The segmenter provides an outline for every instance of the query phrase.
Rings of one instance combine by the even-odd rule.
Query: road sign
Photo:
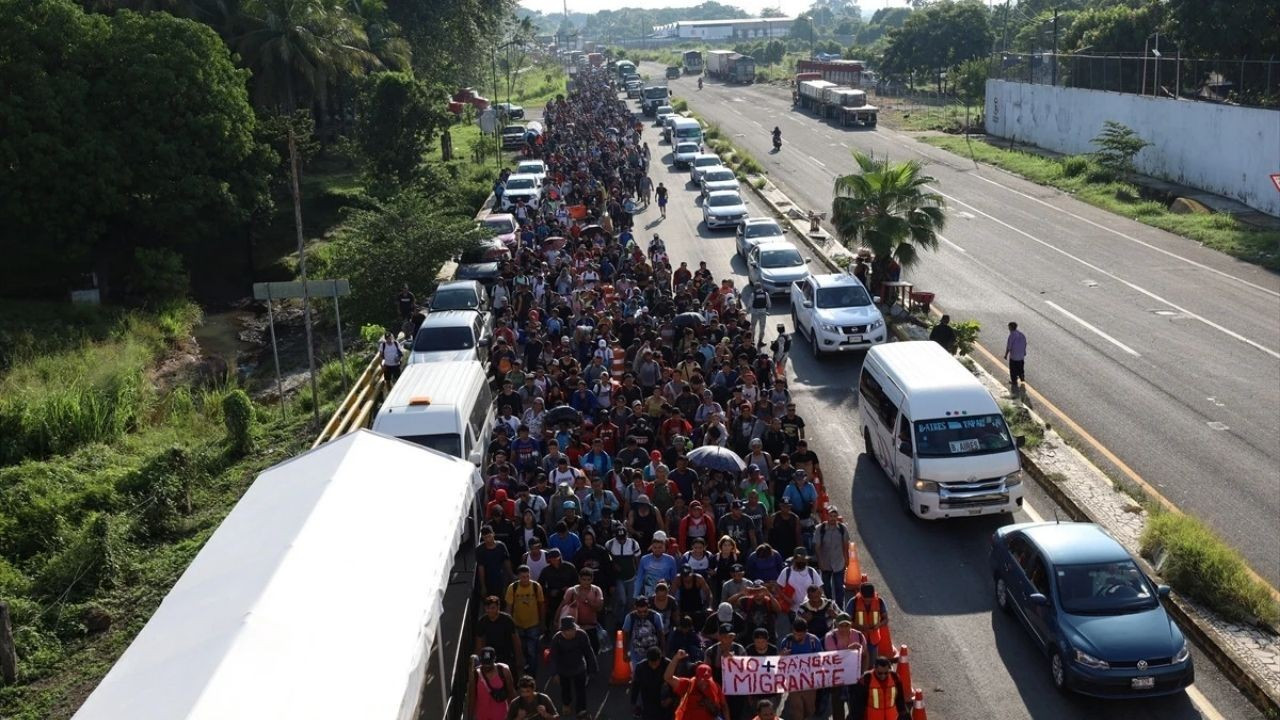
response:
[[[495,110],[491,107],[481,112],[478,118],[479,125],[482,131],[487,134],[495,132],[497,128],[497,119]]]
[[[270,300],[297,299],[303,297],[303,282],[283,282],[253,283],[253,290],[254,298],[258,300]],[[306,283],[308,296],[329,298],[350,295],[351,291],[348,279],[326,279],[324,280],[311,280]]]
[[[1270,177],[1277,190],[1280,191],[1280,173],[1275,174],[1271,174]]]

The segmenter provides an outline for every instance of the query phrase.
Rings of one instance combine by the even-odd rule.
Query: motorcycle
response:
[[[773,147],[775,151],[780,151],[782,144],[782,140],[781,135],[773,135]]]
[[[697,84],[698,90],[702,90],[703,88],[703,79],[699,77]]]

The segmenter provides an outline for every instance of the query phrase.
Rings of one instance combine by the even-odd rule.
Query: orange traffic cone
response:
[[[847,545],[847,562],[844,577],[844,583],[846,587],[852,589],[857,587],[866,580],[866,576],[861,574],[860,565],[856,544],[850,540]]]
[[[924,702],[924,692],[920,689],[914,689],[914,696],[911,716],[911,720],[927,720],[927,715]]]
[[[909,648],[905,645],[900,645],[897,663],[897,673],[904,688],[912,688],[912,682],[909,658]]]
[[[627,685],[631,680],[631,670],[629,662],[624,649],[623,636],[623,631],[619,630],[616,634],[614,650],[614,663],[610,683],[613,685]]]

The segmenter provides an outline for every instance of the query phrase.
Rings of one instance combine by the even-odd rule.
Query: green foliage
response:
[[[174,301],[186,297],[190,287],[189,276],[182,257],[178,252],[166,247],[137,247],[134,251],[133,261],[127,279],[129,294],[138,301],[149,303]]]
[[[366,324],[361,326],[360,335],[362,340],[366,343],[373,345],[382,339],[383,335],[387,330],[385,326],[374,324]]]
[[[431,138],[450,121],[446,108],[447,94],[441,87],[429,87],[406,72],[380,72],[365,78],[359,96],[356,129],[356,138],[362,154],[368,184],[375,193],[386,195],[415,178],[420,169]]]
[[[359,324],[387,322],[393,309],[389,290],[406,281],[416,292],[425,292],[432,288],[441,264],[478,240],[479,232],[470,217],[453,215],[443,212],[421,193],[414,190],[406,190],[381,203],[374,209],[356,211],[332,244],[331,273],[351,279],[352,295],[343,301],[344,316]]]
[[[1092,140],[1099,150],[1093,155],[1102,166],[1118,174],[1133,172],[1133,158],[1143,149],[1152,144],[1144,140],[1132,129],[1120,123],[1108,120],[1104,122],[1104,127],[1100,134]]]
[[[1181,46],[1183,57],[1191,56],[1262,60],[1280,55],[1280,4],[1272,2],[1237,2],[1230,0],[1169,0],[1166,4],[1170,29]]]
[[[950,79],[960,99],[968,105],[982,105],[985,97],[985,88],[989,72],[989,61],[983,58],[974,58],[961,63],[950,72]]]
[[[676,99],[672,104],[672,108],[677,112],[688,112],[688,102],[682,99]]]
[[[1084,175],[1089,169],[1090,163],[1088,157],[1078,156],[1068,156],[1061,159],[1062,169],[1064,175],[1068,177],[1076,177]]]
[[[118,485],[119,490],[130,494],[133,499],[133,506],[139,509],[137,529],[143,538],[155,539],[169,536],[178,529],[181,518],[191,511],[191,489],[201,471],[191,452],[181,445],[173,445],[162,450],[145,460],[141,467],[124,478]]]
[[[1088,47],[1088,54],[1129,53],[1144,46],[1148,37],[1161,28],[1164,22],[1166,5],[1159,0],[1138,0],[1136,7],[1123,5],[1100,5],[1087,8],[1077,14],[1069,24],[1059,24],[1065,28],[1060,41],[1060,52],[1070,52]]]
[[[1001,402],[1002,413],[1014,437],[1023,437],[1025,441],[1025,449],[1032,449],[1037,447],[1044,441],[1044,426],[1039,423],[1032,417],[1028,408],[1020,403],[1014,404]]]
[[[906,75],[917,72],[934,73],[986,55],[990,49],[993,37],[986,8],[976,0],[940,0],[910,14],[901,27],[891,31],[882,64],[883,71],[889,74]]]
[[[854,158],[859,168],[859,173],[836,178],[831,219],[839,240],[849,248],[860,244],[870,248],[874,254],[873,276],[880,279],[886,276],[890,259],[896,259],[903,269],[909,269],[920,260],[920,250],[935,250],[939,244],[938,233],[946,226],[945,201],[941,196],[925,189],[934,179],[924,173],[923,164],[918,161],[893,163],[856,152]]]
[[[252,450],[254,446],[254,429],[255,419],[252,401],[242,389],[236,389],[227,393],[222,401],[222,408],[228,446],[233,453],[243,454]]]
[[[35,579],[35,590],[45,596],[67,601],[75,601],[89,596],[102,587],[109,587],[121,578],[129,561],[129,520],[123,516],[107,513],[91,513],[74,536],[70,537],[63,547],[51,555]]]
[[[7,130],[0,134],[0,152],[9,171],[0,175],[0,237],[28,239],[9,246],[0,283],[7,293],[46,291],[62,294],[67,284],[94,265],[115,274],[127,267],[137,245],[165,246],[180,252],[192,244],[220,242],[266,200],[266,151],[254,138],[255,119],[246,94],[247,73],[235,68],[226,46],[207,26],[163,13],[86,14],[73,0],[5,0],[0,3],[0,46],[5,48],[5,62],[0,63],[0,114]]]
[[[969,355],[971,354],[980,334],[980,323],[976,320],[969,320],[950,324],[956,336],[957,346],[960,355]]]
[[[1193,600],[1212,609],[1228,622],[1252,622],[1260,620],[1273,626],[1280,620],[1280,608],[1266,586],[1248,573],[1246,565],[1239,552],[1227,545],[1200,520],[1180,513],[1156,512],[1149,517],[1141,538],[1141,551],[1149,560],[1158,561],[1162,553],[1166,557],[1159,570],[1172,586]]]

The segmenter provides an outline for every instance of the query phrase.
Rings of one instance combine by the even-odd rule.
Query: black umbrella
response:
[[[689,327],[700,327],[706,324],[705,318],[698,312],[691,311],[678,314],[672,319],[675,326],[680,328]]]
[[[738,454],[729,449],[714,445],[709,445],[695,448],[686,455],[690,463],[697,467],[731,473],[740,473],[746,468],[746,464]]]
[[[582,420],[582,415],[578,410],[568,405],[561,405],[546,411],[544,418],[544,423],[557,424],[563,423],[576,424],[581,424]]]

